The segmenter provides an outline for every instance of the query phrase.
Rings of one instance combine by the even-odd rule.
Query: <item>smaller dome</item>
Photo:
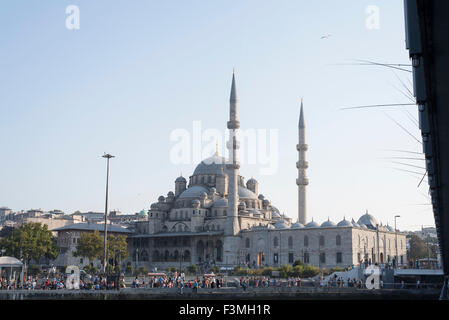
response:
[[[330,221],[329,217],[328,220],[321,224],[321,227],[334,227],[337,225],[334,222]]]
[[[253,179],[255,178],[250,178],[247,182],[247,183],[252,184],[257,184],[258,183],[257,180]]]
[[[267,229],[275,229],[275,226],[271,224],[268,224],[267,227]]]
[[[216,194],[217,192],[215,187],[213,187],[210,189],[210,193],[212,194]]]
[[[361,228],[368,229],[368,227],[364,224],[359,224]]]
[[[259,194],[258,197],[259,200],[264,200],[264,195],[263,194]]]
[[[246,208],[246,203],[243,201],[241,201],[238,206],[239,209],[241,210],[245,210]]]
[[[143,209],[143,211],[142,209],[139,213],[139,216],[148,216],[147,212],[145,212],[147,211]]]
[[[201,194],[200,192],[200,198],[203,199],[207,199],[207,193],[206,192],[202,192]]]
[[[198,208],[200,205],[200,201],[197,199],[195,199],[191,201],[193,208]]]
[[[348,220],[346,220],[345,218],[336,225],[339,227],[353,227],[353,224]]]
[[[165,201],[165,197],[161,195],[160,197],[159,195],[158,201],[160,202],[164,202]]]
[[[360,224],[364,224],[369,228],[375,228],[378,223],[376,219],[366,211],[366,213],[360,217],[358,221],[357,222],[360,226]]]
[[[294,222],[291,226],[291,229],[299,229],[304,228],[304,225],[298,222],[295,223]]]
[[[288,226],[284,220],[281,220],[277,222],[274,225],[275,229],[287,229],[288,227]]]
[[[318,223],[312,220],[312,221],[306,224],[305,227],[308,228],[318,228],[321,226]]]
[[[152,209],[158,209],[158,203],[152,203],[150,207]]]
[[[167,195],[169,197],[174,197],[174,193],[171,191],[169,191]]]
[[[182,176],[178,176],[180,177],[176,178],[175,183],[179,183],[181,182],[185,183],[187,182],[185,178]]]
[[[393,232],[395,232],[394,228],[390,227],[392,226],[387,225],[387,227],[386,227],[388,231]]]

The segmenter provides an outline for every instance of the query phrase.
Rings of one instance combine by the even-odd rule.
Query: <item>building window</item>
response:
[[[304,247],[308,247],[309,243],[309,240],[307,235],[305,236],[304,237]]]
[[[279,241],[277,237],[275,237],[273,241],[274,248],[275,246],[276,248],[279,244]]]
[[[357,256],[358,261],[360,264],[361,260],[361,253],[358,253]]]
[[[321,254],[320,252],[320,263],[326,263],[326,259],[325,254],[323,251]]]
[[[274,253],[273,258],[273,260],[274,264],[278,264],[279,260],[279,258],[278,253]]]
[[[336,245],[339,246],[341,245],[341,237],[342,236],[338,235],[336,237]]]
[[[80,264],[83,264],[83,258],[80,258]]]
[[[342,254],[341,252],[337,252],[336,257],[336,263],[338,264],[342,263]]]
[[[294,261],[294,254],[293,253],[289,253],[288,257],[288,261],[289,263],[293,263]]]
[[[250,248],[250,239],[248,238],[246,238],[245,242],[245,246],[246,248]]]
[[[291,249],[292,249],[293,245],[293,238],[290,236],[288,239],[288,248]]]
[[[309,263],[309,259],[310,261],[309,257],[309,253],[308,252],[304,252],[304,256],[303,260],[304,258],[304,263]]]
[[[321,235],[319,238],[319,244],[320,246],[324,246],[325,242],[324,236]]]

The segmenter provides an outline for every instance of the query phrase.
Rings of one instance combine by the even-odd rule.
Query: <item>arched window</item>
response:
[[[288,247],[290,250],[293,246],[293,238],[290,236],[288,239]]]
[[[223,210],[223,216],[227,216],[227,210]]]
[[[342,236],[338,235],[336,237],[336,245],[339,246],[341,245],[341,237]]]
[[[274,237],[273,243],[274,247],[277,247],[279,245],[279,241],[277,237]]]
[[[323,235],[322,234],[319,238],[319,244],[320,246],[324,246],[325,244],[325,239]]]
[[[304,237],[304,246],[307,247],[308,247],[309,243],[309,240],[307,235],[305,236]]]
[[[250,248],[250,240],[251,239],[247,238],[245,240],[245,246],[246,248]]]

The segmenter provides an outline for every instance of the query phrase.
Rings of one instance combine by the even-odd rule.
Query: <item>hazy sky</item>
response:
[[[0,3],[0,147],[0,205],[17,210],[34,208],[61,209],[69,213],[78,210],[104,211],[105,161],[101,156],[106,151],[117,156],[111,162],[110,207],[131,214],[145,208],[174,188],[174,181],[181,171],[185,177],[191,175],[197,163],[175,165],[169,159],[174,143],[169,136],[176,128],[192,132],[193,121],[200,121],[203,129],[225,130],[229,114],[228,106],[232,67],[236,70],[241,129],[277,129],[279,134],[279,165],[275,175],[262,175],[257,165],[242,165],[241,174],[247,178],[254,176],[259,182],[259,191],[289,217],[297,218],[296,160],[297,128],[300,99],[304,97],[309,163],[308,216],[319,222],[329,219],[338,222],[344,217],[357,219],[367,210],[383,222],[392,225],[396,214],[402,215],[397,224],[402,229],[415,229],[434,224],[426,181],[417,189],[421,176],[391,168],[424,172],[418,168],[388,162],[390,157],[423,157],[418,155],[388,151],[384,149],[397,149],[421,152],[421,146],[388,117],[393,118],[419,139],[419,130],[404,109],[417,118],[417,107],[360,109],[341,111],[341,107],[382,103],[409,103],[398,77],[410,88],[411,74],[373,66],[339,65],[363,59],[392,63],[409,63],[405,43],[402,1],[260,1],[59,1],[10,1]],[[77,5],[80,10],[80,30],[66,29],[67,5]],[[368,29],[366,8],[371,5],[379,7],[379,29]],[[423,167],[421,160],[402,159],[396,161]]]

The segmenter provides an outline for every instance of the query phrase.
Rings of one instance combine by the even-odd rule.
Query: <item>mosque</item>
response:
[[[306,200],[306,188],[309,183],[306,174],[308,163],[305,158],[308,147],[305,140],[305,126],[303,102],[301,104],[298,129],[299,137],[297,148],[299,160],[296,164],[298,171],[296,182],[298,189],[298,219],[295,223],[289,218],[281,214],[277,207],[267,198],[259,192],[258,182],[253,178],[246,181],[239,173],[238,151],[239,147],[238,132],[240,125],[238,117],[238,103],[235,76],[233,72],[230,99],[230,116],[227,125],[229,136],[227,147],[229,151],[229,160],[221,156],[217,153],[199,163],[188,180],[181,176],[175,179],[174,192],[169,191],[166,197],[160,196],[147,212],[142,212],[143,218],[135,224],[135,234],[129,237],[130,255],[136,266],[144,266],[150,269],[194,265],[201,266],[209,266],[216,265],[221,267],[248,266],[253,267],[292,264],[296,259],[321,268],[342,267],[359,264],[363,262],[406,264],[406,244],[405,235],[388,226],[383,225],[367,212],[356,221],[344,218],[336,224],[329,219],[321,224],[313,220],[307,223]]]

